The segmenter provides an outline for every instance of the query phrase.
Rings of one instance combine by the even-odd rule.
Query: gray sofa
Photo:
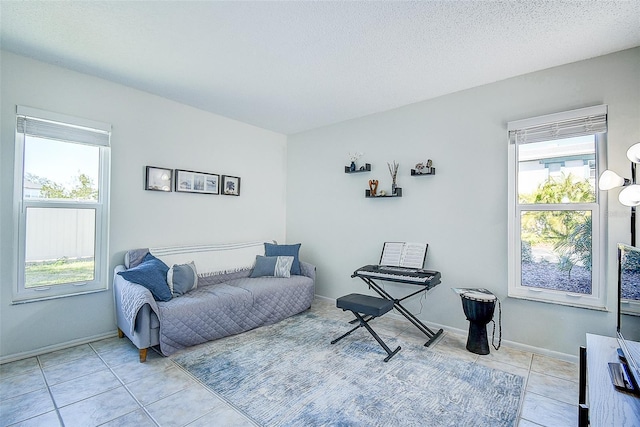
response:
[[[148,347],[158,346],[163,355],[168,356],[183,348],[239,333],[265,325],[272,324],[310,308],[315,294],[315,266],[300,260],[300,274],[289,277],[249,277],[256,255],[264,254],[264,242],[251,242],[244,244],[140,249],[127,252],[124,264],[116,267],[114,273],[114,289],[118,334],[120,338],[127,336],[140,351],[140,362],[145,362]],[[127,280],[117,273],[134,267],[135,259],[139,260],[146,250],[169,266],[176,262],[187,262],[194,259],[198,270],[197,288],[183,295],[164,302],[155,300],[148,288]]]

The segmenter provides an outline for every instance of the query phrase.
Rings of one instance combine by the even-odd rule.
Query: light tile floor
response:
[[[252,422],[199,383],[171,360],[150,350],[146,364],[138,363],[138,352],[128,339],[107,339],[26,359],[0,365],[0,426],[141,426],[254,426]],[[576,364],[518,350],[504,346],[486,356],[479,356],[465,350],[466,337],[446,332],[441,339],[424,350],[442,352],[475,363],[524,376],[526,387],[517,427],[544,426],[577,426],[578,370]],[[410,323],[402,318],[388,315],[375,320],[376,331],[422,345],[426,340]],[[329,318],[350,321],[352,314],[336,309],[334,302],[317,298],[311,310],[317,314]]]

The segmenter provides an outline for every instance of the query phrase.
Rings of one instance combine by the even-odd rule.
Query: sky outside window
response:
[[[25,141],[25,148],[24,165],[25,175],[31,174],[41,178],[46,178],[54,183],[59,184],[69,191],[78,185],[77,179],[81,173],[91,178],[93,188],[97,188],[99,173],[99,147],[87,145],[26,136]]]

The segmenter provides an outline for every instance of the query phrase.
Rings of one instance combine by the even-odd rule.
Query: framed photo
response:
[[[171,169],[161,168],[150,166],[146,166],[145,190],[172,192],[172,180],[173,170]]]
[[[227,195],[240,196],[240,178],[238,177],[223,175],[222,178],[222,194]]]
[[[185,192],[207,194],[220,194],[219,180],[220,176],[216,174],[175,169],[175,192]]]

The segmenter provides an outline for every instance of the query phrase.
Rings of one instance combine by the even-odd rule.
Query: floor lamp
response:
[[[627,152],[627,157],[631,162],[631,179],[623,178],[616,173],[610,170],[605,170],[601,175],[599,181],[599,190],[608,190],[619,187],[627,187],[622,189],[619,194],[619,200],[622,205],[631,207],[631,246],[636,246],[636,207],[640,205],[640,185],[636,180],[636,168],[638,163],[640,163],[640,142],[631,146]]]

